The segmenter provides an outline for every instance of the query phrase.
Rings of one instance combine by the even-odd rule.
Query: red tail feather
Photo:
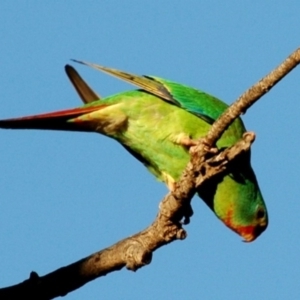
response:
[[[70,109],[48,113],[36,115],[10,119],[0,120],[0,128],[15,129],[35,129],[58,130],[81,131],[93,131],[89,128],[88,124],[84,124],[84,122],[77,123],[73,122],[68,122],[68,120],[72,119],[85,114],[107,107],[107,105],[100,104],[102,105]]]

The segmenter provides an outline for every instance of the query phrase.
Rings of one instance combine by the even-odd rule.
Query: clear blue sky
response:
[[[0,119],[75,107],[82,104],[66,78],[63,68],[70,58],[81,59],[141,74],[152,74],[197,87],[215,95],[229,103],[233,102],[242,92],[280,63],[284,58],[300,45],[300,8],[299,1],[211,1],[109,1],[39,1],[0,1]],[[140,164],[115,142],[97,134],[38,131],[10,131],[0,130],[1,155],[0,160],[0,286],[4,287],[25,280],[32,269],[42,275],[82,258],[146,227],[155,217],[160,199],[166,194],[166,188],[155,180]],[[252,163],[269,210],[270,222],[268,230],[252,244],[241,243],[241,238],[223,226],[198,198],[193,200],[195,214],[190,225],[186,227],[189,238],[174,243],[155,252],[151,264],[135,273],[123,270],[101,278],[68,295],[66,299],[294,299],[299,297],[300,270],[299,266],[300,192],[299,178],[300,68],[295,70],[249,111],[243,118],[248,129],[256,132],[257,138],[252,151]],[[91,69],[75,65],[80,72],[103,97],[133,87]]]

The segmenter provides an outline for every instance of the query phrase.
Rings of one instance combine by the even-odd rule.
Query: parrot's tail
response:
[[[0,120],[0,128],[13,129],[33,129],[56,130],[79,131],[86,131],[84,132],[95,131],[89,126],[89,122],[75,122],[71,120],[85,114],[90,113],[94,111],[98,110],[105,105],[95,105],[95,106],[79,108],[72,109],[42,114],[17,118]]]

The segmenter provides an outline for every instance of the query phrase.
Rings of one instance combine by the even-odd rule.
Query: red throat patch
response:
[[[255,226],[251,225],[245,226],[238,226],[238,225],[233,223],[232,218],[233,220],[233,213],[234,209],[232,205],[231,205],[223,221],[224,221],[225,225],[235,232],[242,236],[243,237],[245,242],[250,242],[254,240],[255,240],[256,237],[254,233],[255,233]]]

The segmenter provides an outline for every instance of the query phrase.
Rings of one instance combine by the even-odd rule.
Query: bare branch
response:
[[[153,251],[177,239],[184,239],[187,235],[185,231],[182,227],[181,219],[190,212],[190,202],[193,195],[188,190],[190,187],[190,181],[184,177],[180,181],[174,193],[170,193],[161,201],[158,215],[152,224],[144,230],[88,257],[41,277],[36,273],[32,272],[29,279],[17,285],[2,289],[0,289],[0,299],[18,299],[22,297],[30,299],[52,299],[59,296],[63,296],[72,291],[79,288],[88,282],[111,272],[119,270],[125,267],[130,270],[135,271],[151,262]],[[216,175],[226,171],[228,159],[233,160],[241,153],[249,150],[254,138],[248,138],[254,134],[250,133],[244,135],[244,138],[233,146],[206,160],[202,165],[204,172],[201,177],[201,181],[199,185]]]
[[[277,83],[291,71],[300,63],[300,48],[298,48],[277,67],[266,76],[259,81],[250,88],[239,97],[220,117],[212,126],[210,130],[206,136],[205,143],[209,146],[213,146],[223,133],[233,121],[238,116],[246,112],[248,108],[252,105],[270,90]]]
[[[300,63],[300,47],[279,66],[247,91],[214,123],[206,137],[199,141],[198,145],[191,148],[191,160],[177,183],[173,192],[168,194],[161,202],[159,212],[154,222],[144,230],[88,257],[41,277],[32,271],[29,279],[17,285],[6,288],[0,289],[0,299],[52,299],[59,296],[63,296],[94,279],[125,267],[134,271],[151,262],[153,251],[177,239],[183,239],[187,236],[182,226],[181,220],[184,216],[187,224],[192,213],[190,203],[195,191],[200,188],[206,182],[218,174],[225,172],[228,165],[242,153],[249,150],[255,137],[254,133],[245,133],[242,139],[233,146],[220,152],[212,148],[224,131],[240,114],[244,112],[263,95],[269,91],[273,86]]]

